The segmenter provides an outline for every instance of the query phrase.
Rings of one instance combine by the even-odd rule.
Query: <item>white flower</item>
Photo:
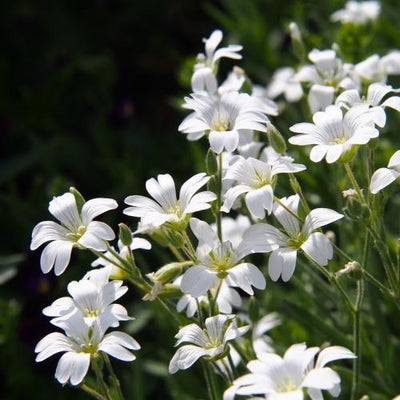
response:
[[[217,99],[192,94],[191,98],[185,97],[186,107],[195,111],[188,115],[178,127],[179,131],[187,134],[188,140],[197,140],[207,134],[210,142],[210,146],[215,153],[221,153],[225,148],[227,152],[232,152],[238,147],[239,143],[240,135],[249,130],[254,130],[262,132],[266,132],[266,128],[265,124],[268,120],[267,116],[263,113],[263,106],[259,101],[255,101],[252,97],[245,93],[239,93],[235,91],[229,91],[224,93]]]
[[[88,325],[92,325],[96,319],[100,317],[107,322],[109,326],[115,327],[119,325],[119,321],[129,320],[130,319],[125,308],[118,304],[111,304],[127,292],[128,286],[122,286],[123,282],[116,280],[109,282],[109,271],[105,270],[94,270],[86,274],[84,278],[79,281],[73,281],[69,283],[67,289],[71,297],[62,297],[53,302],[52,305],[43,309],[43,314],[52,317],[60,317],[55,321],[66,320],[77,311],[81,313],[85,321]]]
[[[387,168],[380,168],[376,171],[374,173],[371,178],[370,186],[369,186],[371,193],[375,194],[393,182],[400,177],[400,150],[397,150],[392,156],[389,161]]]
[[[178,227],[185,227],[189,218],[192,213],[210,208],[210,202],[216,199],[216,195],[209,191],[195,193],[208,182],[209,178],[205,173],[200,173],[195,175],[184,183],[181,188],[179,194],[179,198],[177,200],[175,184],[173,178],[168,174],[161,174],[157,176],[157,180],[153,178],[146,181],[146,188],[148,192],[155,200],[142,196],[138,195],[128,196],[124,202],[130,206],[124,210],[124,214],[135,217],[140,217],[143,224],[158,227],[166,223],[170,223]]]
[[[256,322],[252,330],[252,343],[255,354],[258,356],[258,354],[267,352],[268,353],[275,353],[275,350],[272,346],[272,339],[264,334],[268,331],[281,324],[281,320],[277,313],[273,312],[266,315]]]
[[[180,369],[185,370],[192,366],[199,358],[204,357],[207,359],[216,359],[219,355],[221,358],[228,349],[227,342],[235,339],[248,331],[248,326],[238,328],[236,325],[236,320],[232,321],[231,318],[225,315],[219,315],[210,317],[205,320],[205,328],[203,331],[197,324],[192,324],[185,326],[179,330],[178,334],[175,336],[178,340],[176,346],[182,343],[193,343],[187,344],[179,348],[171,360],[168,371],[172,374],[176,373]]]
[[[294,79],[300,82],[307,82],[312,84],[308,97],[308,102],[312,113],[322,110],[333,103],[334,98],[335,88],[343,88],[348,89],[357,87],[356,83],[348,76],[351,69],[350,64],[343,63],[341,59],[337,57],[335,50],[331,49],[321,50],[317,49],[313,49],[308,56],[313,65],[305,65],[299,70]]]
[[[267,88],[267,94],[270,98],[274,99],[280,95],[283,94],[287,102],[295,102],[301,99],[303,92],[301,84],[293,79],[295,75],[295,70],[290,67],[283,67],[275,71]]]
[[[320,162],[325,156],[327,163],[332,163],[338,160],[342,156],[350,153],[353,145],[360,145],[368,143],[371,139],[379,136],[379,131],[375,128],[375,124],[381,127],[385,125],[386,117],[382,108],[378,107],[369,108],[368,104],[358,104],[349,109],[344,115],[340,107],[332,105],[327,107],[325,111],[317,112],[313,117],[313,123],[299,123],[292,126],[290,130],[299,134],[288,139],[290,143],[296,145],[315,145],[312,149],[310,155],[310,159],[315,162]]]
[[[183,276],[181,286],[181,291],[192,294],[195,298],[204,294],[219,281],[226,279],[229,286],[239,287],[249,294],[254,294],[252,286],[259,289],[264,289],[266,284],[264,276],[256,266],[250,263],[243,262],[243,258],[250,254],[260,252],[268,252],[278,247],[276,244],[258,235],[253,233],[255,225],[247,229],[243,235],[243,239],[236,248],[230,241],[220,242],[215,232],[208,224],[193,217],[190,221],[191,229],[199,241],[196,253],[198,263],[187,270]]]
[[[31,250],[35,250],[45,242],[50,242],[44,249],[42,253],[40,262],[42,271],[47,274],[54,266],[55,274],[59,275],[64,272],[70,260],[72,248],[76,246],[92,249],[103,252],[107,250],[107,240],[111,240],[115,238],[114,231],[106,224],[92,219],[107,211],[117,208],[117,204],[114,199],[102,198],[98,198],[90,200],[84,203],[80,210],[72,193],[66,193],[61,196],[54,197],[49,206],[50,213],[56,217],[61,223],[61,225],[51,221],[47,221],[41,222],[34,227],[32,234],[32,241],[30,246]]]
[[[337,98],[335,102],[336,105],[345,107],[350,108],[354,105],[358,104],[365,103],[372,107],[378,106],[382,108],[389,107],[396,110],[400,112],[400,96],[393,96],[389,97],[384,101],[382,103],[382,99],[388,94],[392,92],[399,92],[399,89],[393,89],[392,86],[380,82],[376,82],[369,85],[366,98],[361,98],[359,91],[355,89],[347,90],[340,94]]]
[[[257,360],[250,361],[247,365],[250,373],[235,380],[233,386],[224,392],[224,400],[231,400],[237,395],[265,395],[266,400],[303,400],[305,388],[311,400],[323,400],[322,390],[328,390],[333,397],[339,396],[341,389],[340,384],[341,380],[339,375],[332,369],[325,366],[330,362],[341,359],[353,359],[357,357],[348,349],[340,346],[327,347],[321,351],[318,347],[307,348],[305,344],[294,344],[286,351],[283,358],[275,354],[267,353],[259,354]],[[319,351],[318,357],[315,363],[314,358]]]
[[[274,195],[273,188],[276,181],[276,175],[280,173],[292,173],[304,170],[306,168],[304,165],[292,163],[290,158],[284,158],[283,163],[280,157],[270,162],[265,162],[252,158],[246,159],[242,158],[231,166],[226,173],[224,179],[236,181],[238,184],[229,189],[225,195],[225,201],[220,211],[229,212],[238,196],[246,193],[245,199],[247,207],[251,214],[258,218],[265,218],[265,209],[269,215],[272,210]]]
[[[400,51],[393,51],[382,57],[376,54],[372,55],[366,59],[359,63],[355,65],[352,74],[354,78],[359,81],[366,80],[370,82],[381,82],[385,83],[387,81],[388,75],[396,75],[400,74]]]
[[[193,92],[196,93],[206,95],[213,95],[216,93],[218,84],[215,75],[217,72],[218,63],[221,58],[241,59],[242,57],[238,52],[242,50],[242,45],[229,45],[228,47],[224,47],[217,50],[217,48],[221,41],[223,36],[222,32],[219,30],[215,30],[208,39],[202,39],[205,43],[205,54],[201,53],[197,56],[197,62],[195,66],[195,70],[192,76],[191,83]]]
[[[95,320],[93,324],[87,324],[81,313],[76,312],[67,320],[59,320],[53,323],[57,326],[65,330],[66,335],[59,332],[53,332],[44,337],[36,346],[35,351],[37,354],[36,361],[40,362],[57,353],[64,352],[58,363],[55,375],[56,379],[62,384],[66,384],[69,380],[72,385],[76,385],[80,384],[86,375],[90,365],[91,357],[95,356],[101,351],[121,360],[126,361],[133,361],[136,357],[127,349],[136,350],[140,349],[139,343],[127,334],[122,332],[116,331],[105,334],[106,329],[108,328],[107,324],[100,318]]]
[[[379,15],[381,7],[379,1],[349,1],[345,4],[345,8],[339,10],[335,12],[331,15],[331,20],[335,22],[349,23],[360,24],[364,24],[369,21],[375,20]]]
[[[217,303],[219,312],[223,314],[231,314],[233,307],[240,307],[242,303],[241,297],[236,290],[228,285],[226,281],[222,281],[220,288],[218,281],[210,290],[211,295],[215,297],[217,290],[219,290],[218,296],[216,302]],[[186,314],[188,318],[192,318],[197,312],[197,303],[203,303],[208,305],[209,301],[207,296],[203,295],[196,298],[187,293],[182,296],[177,303],[176,307],[178,312],[181,312],[186,309]],[[177,285],[180,285],[182,280],[182,275],[173,282]]]
[[[333,256],[333,251],[332,246],[329,240],[322,232],[314,232],[323,226],[338,220],[344,216],[333,210],[325,208],[320,208],[312,210],[306,217],[304,223],[300,227],[300,221],[282,206],[276,204],[273,211],[274,215],[285,230],[285,233],[268,224],[258,224],[256,229],[259,236],[263,236],[268,240],[273,240],[280,248],[274,249],[270,255],[268,268],[270,277],[273,281],[277,281],[280,276],[285,283],[292,277],[296,265],[297,253],[301,248],[307,255],[320,265],[325,266]],[[282,198],[280,201],[290,210],[296,215],[299,203],[299,195],[294,195],[287,198]]]

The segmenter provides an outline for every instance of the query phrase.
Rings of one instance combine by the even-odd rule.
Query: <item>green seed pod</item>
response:
[[[125,224],[124,223],[120,223],[119,226],[119,238],[123,245],[129,247],[132,243],[132,232],[129,227]]]
[[[219,182],[215,175],[212,175],[210,179],[207,184],[207,189],[212,192],[215,193],[220,193]]]
[[[81,193],[74,187],[70,187],[69,191],[73,194],[76,202],[77,208],[79,213],[81,213],[83,205],[84,205],[86,201],[85,200]]]
[[[209,149],[207,153],[205,162],[206,166],[206,171],[208,175],[213,175],[217,173],[218,169],[218,165],[216,156],[212,149]]]
[[[284,139],[282,135],[270,121],[269,120],[266,124],[267,128],[267,136],[270,144],[274,150],[280,154],[284,154],[286,151],[286,144]]]

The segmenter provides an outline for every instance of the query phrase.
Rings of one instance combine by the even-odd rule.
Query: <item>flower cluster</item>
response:
[[[148,195],[134,194],[126,197],[123,213],[136,223],[134,234],[127,225],[120,223],[117,244],[110,243],[117,237],[110,226],[94,218],[117,207],[116,200],[100,198],[87,201],[74,189],[50,201],[49,211],[61,222],[42,221],[33,229],[31,250],[47,244],[41,255],[41,268],[46,274],[54,267],[55,275],[61,275],[69,264],[73,248],[88,250],[95,256],[92,266],[103,266],[68,284],[68,296],[55,301],[42,312],[52,318],[51,323],[65,332],[50,333],[36,346],[37,362],[63,351],[55,376],[60,383],[82,384],[91,365],[101,386],[101,359],[108,363],[108,355],[128,362],[136,358],[131,351],[141,348],[134,339],[120,331],[106,332],[130,319],[124,306],[115,303],[127,290],[124,279],[140,291],[143,300],[158,302],[179,324],[175,353],[168,366],[171,374],[188,369],[201,358],[212,399],[216,398],[209,374],[214,373],[229,381],[225,386],[224,400],[242,396],[272,400],[289,399],[303,400],[306,392],[312,400],[323,400],[323,389],[336,398],[341,392],[341,380],[337,372],[326,364],[339,359],[357,359],[360,344],[359,321],[365,276],[383,292],[387,288],[340,247],[341,231],[326,234],[322,228],[338,221],[357,220],[366,229],[363,262],[367,262],[368,246],[372,237],[377,246],[383,241],[379,218],[383,210],[382,195],[373,196],[400,177],[400,150],[394,153],[387,166],[374,171],[375,142],[393,111],[400,112],[400,91],[387,83],[388,75],[400,74],[400,52],[394,51],[384,56],[373,55],[355,64],[344,61],[337,44],[328,49],[312,49],[307,55],[299,28],[293,22],[289,30],[301,62],[297,69],[290,66],[277,69],[266,87],[252,84],[244,70],[235,65],[222,84],[218,79],[219,65],[223,58],[241,60],[242,45],[219,47],[223,33],[217,29],[206,39],[204,52],[198,55],[191,79],[191,94],[184,99],[183,107],[190,112],[177,128],[191,140],[207,139],[206,171],[195,174],[177,188],[173,177],[167,172],[145,182]],[[313,285],[292,278],[299,258],[304,260],[306,267],[301,279],[313,268],[323,276],[312,275],[318,283],[337,291],[354,320],[355,353],[341,346],[307,348],[304,343],[291,345],[282,358],[275,353],[274,342],[264,333],[278,325],[285,329],[285,320],[275,312],[259,318],[270,293],[262,291],[280,279],[285,287],[297,288],[301,286],[310,302],[317,291]],[[306,167],[291,156],[284,137],[272,122],[282,109],[303,98],[310,115],[286,128],[295,134],[288,137],[288,143],[297,146],[312,146],[309,156],[314,163],[342,164],[352,188],[346,191],[344,214],[322,205],[330,197],[304,194],[300,182],[306,175]],[[375,1],[357,3],[350,1],[345,7],[332,15],[332,20],[362,25],[376,18],[381,8]],[[150,270],[137,263],[133,251],[164,248],[163,265]],[[396,297],[399,279],[388,246],[380,254],[390,286],[386,294]],[[338,278],[351,271],[357,278],[357,294],[348,295]],[[361,188],[353,172],[352,163],[362,157],[365,186]],[[285,99],[280,110],[274,100],[283,95]],[[352,384],[354,395],[359,378],[356,374]],[[250,373],[239,376],[246,364]],[[334,270],[345,259],[345,269]],[[236,218],[225,216],[233,210]],[[275,124],[282,127],[281,117]],[[296,157],[302,156],[297,147]]]
[[[133,361],[136,357],[130,350],[136,350],[140,349],[139,343],[124,332],[116,331],[106,333],[109,327],[117,327],[120,321],[131,319],[127,314],[126,310],[122,305],[112,303],[119,298],[127,291],[127,287],[122,285],[122,281],[108,281],[108,272],[103,270],[95,270],[88,273],[82,280],[71,282],[68,286],[68,291],[72,297],[64,297],[57,300],[50,306],[43,310],[43,314],[54,317],[50,322],[55,326],[64,330],[65,334],[58,332],[47,334],[37,345],[34,352],[38,353],[35,361],[40,362],[57,353],[64,352],[58,363],[55,376],[58,381],[63,384],[69,381],[73,385],[81,384],[87,373],[90,365],[102,352],[124,361]]]

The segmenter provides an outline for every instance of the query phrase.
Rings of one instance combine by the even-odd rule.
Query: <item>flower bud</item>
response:
[[[286,151],[286,144],[284,139],[282,135],[270,121],[267,121],[266,125],[267,127],[267,136],[270,144],[274,150],[280,154],[284,154]]]
[[[156,282],[164,285],[164,284],[168,283],[177,277],[187,268],[194,264],[190,261],[186,261],[184,262],[175,262],[167,264],[162,267],[155,272],[148,275],[153,282]]]
[[[210,179],[207,184],[207,190],[208,190],[214,193],[219,193],[220,191],[220,185],[218,180],[214,174]]]
[[[355,156],[357,153],[359,146],[357,145],[348,145],[350,146],[346,146],[342,154],[338,160],[338,162],[345,164],[350,162]]]
[[[289,29],[293,47],[294,53],[300,62],[304,62],[305,58],[305,48],[304,44],[299,27],[298,26],[295,22],[291,22],[289,25]]]
[[[206,166],[206,171],[208,175],[213,175],[217,173],[218,169],[218,164],[216,156],[212,149],[210,148],[207,153],[205,162]]]
[[[119,226],[119,239],[122,243],[124,246],[128,246],[129,247],[132,243],[132,232],[129,227],[125,224],[124,223],[120,223]]]
[[[77,207],[79,213],[81,213],[83,205],[84,205],[86,201],[85,200],[81,193],[74,187],[70,187],[69,192],[73,194]]]

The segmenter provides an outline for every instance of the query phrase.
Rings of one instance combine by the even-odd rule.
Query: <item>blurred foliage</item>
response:
[[[0,220],[3,229],[0,257],[0,369],[3,379],[0,399],[86,399],[80,391],[70,387],[61,388],[54,378],[57,357],[35,365],[33,350],[39,339],[53,330],[40,310],[65,293],[67,283],[82,276],[91,261],[84,253],[75,252],[71,266],[61,278],[40,274],[39,252],[29,253],[30,232],[37,222],[48,219],[47,204],[53,195],[60,195],[74,185],[88,198],[103,196],[113,197],[121,204],[127,195],[144,192],[144,180],[159,173],[170,172],[180,182],[204,167],[205,143],[189,143],[176,129],[184,113],[178,109],[179,100],[188,93],[193,58],[202,48],[201,39],[218,26],[226,32],[229,42],[244,44],[243,59],[240,63],[254,82],[266,84],[277,67],[296,64],[287,27],[294,19],[303,31],[308,50],[330,47],[332,40],[338,43],[347,61],[358,61],[374,53],[385,54],[388,50],[400,48],[398,29],[400,10],[397,0],[383,0],[381,19],[365,31],[328,22],[330,13],[343,6],[344,1],[334,0],[328,2],[288,0],[281,4],[271,0],[227,0],[198,2],[149,0],[145,2],[122,0],[97,0],[85,3],[77,0],[13,0],[0,3],[0,29],[4,42],[0,57]],[[171,377],[166,368],[172,355],[176,328],[156,304],[139,302],[141,295],[132,289],[123,301],[136,320],[124,327],[143,345],[134,363],[114,362],[127,398],[192,400],[193,388],[198,388],[198,400],[206,396],[201,371],[198,367]],[[284,325],[273,330],[271,334],[280,352],[293,343],[302,341],[319,346],[326,342],[351,347],[351,323],[337,294],[304,262],[297,267],[295,279],[289,284],[269,284],[259,304],[269,304],[260,314],[278,310],[284,317]],[[400,319],[392,317],[391,303],[369,286],[369,301],[363,322],[365,331],[363,339],[365,373],[363,392],[372,393],[371,399],[384,400],[400,392],[400,382],[396,378],[399,355]],[[312,205],[341,209],[344,205],[336,185],[326,185],[321,192],[321,182],[326,182],[328,167],[323,163],[312,165],[308,162],[309,170],[298,175]],[[400,122],[399,115],[389,111],[392,124],[386,129],[376,163],[383,166],[400,142],[395,125]],[[290,125],[303,119],[298,104],[273,121],[287,137]],[[163,250],[155,247],[151,257],[138,255],[139,264],[148,272],[170,260]],[[351,228],[336,232],[338,242],[352,252],[360,226],[352,223]],[[387,216],[389,229],[398,232],[398,194]],[[341,190],[348,186],[339,165],[328,168]],[[369,264],[376,275],[384,278],[375,254],[371,251]],[[308,160],[304,149],[288,149],[301,162]],[[111,224],[121,220],[121,210],[106,217]],[[346,368],[342,374],[345,387],[349,387],[350,377]],[[283,184],[282,194],[290,193],[290,186]],[[336,271],[343,266],[333,261],[331,268]],[[345,284],[352,288],[355,284],[349,278]],[[349,392],[344,389],[343,400]]]

